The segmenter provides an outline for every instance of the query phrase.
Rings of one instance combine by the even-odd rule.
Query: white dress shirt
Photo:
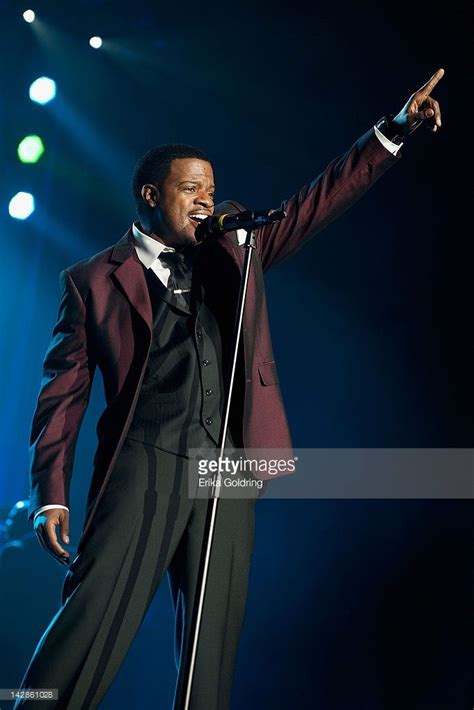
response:
[[[132,226],[133,241],[138,257],[143,265],[148,269],[151,268],[158,277],[165,287],[168,287],[168,281],[171,272],[168,266],[159,259],[160,255],[164,252],[175,252],[174,248],[165,245],[161,242],[143,232],[135,221]]]
[[[160,261],[160,254],[164,251],[174,252],[175,249],[167,246],[141,231],[137,223],[133,223],[132,230],[134,244],[138,257],[143,265],[147,268],[151,268],[165,286],[168,287],[168,282],[170,274],[170,270],[165,264]],[[396,144],[386,138],[376,126],[374,126],[375,135],[386,149],[395,156],[403,144]],[[36,510],[34,516],[34,521],[40,513],[49,509],[59,508],[69,510],[66,506],[57,504],[51,504],[40,507]],[[237,232],[239,244],[244,244],[246,237],[246,231],[240,228]]]

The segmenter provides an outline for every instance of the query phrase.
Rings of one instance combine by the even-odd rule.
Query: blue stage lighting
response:
[[[47,77],[40,77],[31,84],[29,91],[29,95],[31,100],[39,104],[43,105],[54,99],[56,95],[56,83],[51,79]]]
[[[32,194],[25,192],[19,192],[10,200],[9,207],[9,213],[11,217],[21,220],[27,219],[35,210],[35,202]]]
[[[29,9],[24,12],[23,11],[23,16],[24,20],[28,23],[30,23],[34,22],[35,18],[35,14],[33,10]]]

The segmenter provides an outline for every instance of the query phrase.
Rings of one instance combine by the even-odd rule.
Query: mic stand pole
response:
[[[220,462],[223,456],[227,434],[231,404],[238,354],[252,255],[256,245],[256,240],[254,230],[248,230],[244,247],[246,251],[240,287],[234,330],[234,349],[232,363],[224,411],[224,415],[219,438],[219,463],[217,476],[211,489],[211,496],[209,500],[203,536],[203,544],[198,573],[196,589],[191,620],[191,631],[190,644],[185,660],[185,685],[183,710],[189,710],[194,672],[208,575],[222,477],[220,469]]]

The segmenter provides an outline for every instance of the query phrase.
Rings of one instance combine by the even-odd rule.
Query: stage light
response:
[[[26,136],[19,144],[17,151],[19,159],[22,163],[32,164],[38,162],[45,150],[44,144],[39,136],[35,135]]]
[[[29,9],[23,13],[23,17],[26,22],[30,23],[34,22],[35,18],[35,14],[33,10]]]
[[[89,43],[91,47],[95,49],[99,49],[102,45],[102,38],[98,36],[94,36],[90,38]]]
[[[35,210],[35,202],[33,197],[30,193],[24,192],[19,192],[10,200],[9,207],[9,213],[11,217],[21,220],[27,219]]]
[[[40,77],[31,84],[29,91],[29,95],[31,100],[39,104],[43,105],[54,99],[56,95],[56,83],[51,79],[47,77]]]

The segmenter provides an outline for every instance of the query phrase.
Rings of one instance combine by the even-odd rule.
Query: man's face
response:
[[[180,158],[172,161],[169,173],[162,186],[146,185],[142,187],[142,198],[153,208],[150,224],[144,226],[168,246],[178,247],[196,243],[195,232],[199,220],[212,215],[214,207],[214,178],[211,164],[206,161],[192,158]]]

